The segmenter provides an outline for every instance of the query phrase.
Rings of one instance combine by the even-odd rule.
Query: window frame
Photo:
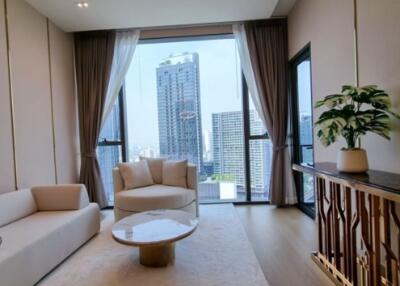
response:
[[[289,137],[291,142],[292,163],[296,164],[301,163],[303,159],[301,150],[303,147],[312,148],[313,160],[313,164],[315,161],[314,132],[311,133],[312,144],[301,144],[300,140],[299,119],[299,111],[298,113],[299,106],[297,88],[298,90],[297,81],[297,68],[300,63],[307,59],[310,61],[310,82],[312,87],[312,72],[311,68],[312,64],[311,51],[311,44],[308,43],[295,55],[289,60],[289,91],[290,95],[289,98],[291,110],[290,115],[291,116],[290,125],[291,133]],[[314,202],[314,208],[304,203],[304,184],[303,175],[298,172],[294,172],[294,178],[297,192],[298,202],[298,208],[310,217],[314,219],[315,217],[315,199]],[[311,106],[311,120],[313,120],[313,106]],[[312,88],[311,89],[311,105],[312,103]],[[314,183],[314,193],[315,191],[315,181]]]
[[[260,135],[251,135],[250,122],[249,95],[248,87],[244,76],[242,72],[241,82],[242,86],[242,108],[244,143],[245,175],[245,187],[246,195],[244,201],[232,200],[221,200],[202,202],[200,204],[208,204],[231,203],[236,205],[251,204],[269,204],[269,200],[252,200],[251,193],[251,173],[250,142],[253,140],[270,139],[267,132]],[[124,84],[120,91],[118,98],[120,106],[120,111],[121,140],[111,141],[99,141],[97,147],[107,146],[122,146],[122,158],[125,163],[129,157],[128,152],[128,138],[126,130],[126,113],[125,88]],[[234,39],[233,33],[223,33],[219,34],[202,35],[188,36],[183,36],[139,39],[138,45],[171,42],[220,39]]]
[[[117,146],[121,146],[122,158],[122,159],[125,163],[128,157],[127,150],[126,146],[127,142],[126,138],[128,138],[126,132],[126,117],[125,94],[125,86],[123,85],[120,90],[117,98],[120,112],[119,117],[121,130],[120,131],[121,136],[120,140],[107,140],[105,137],[102,141],[100,137],[99,140],[97,144],[97,147]]]
[[[260,135],[251,135],[250,120],[249,92],[247,83],[243,73],[241,77],[242,91],[241,95],[242,99],[242,114],[243,120],[244,148],[245,170],[245,191],[246,193],[244,201],[232,200],[227,200],[219,201],[221,200],[202,202],[200,204],[216,204],[221,203],[248,204],[264,204],[269,203],[269,200],[252,200],[251,191],[251,169],[250,146],[250,142],[253,140],[268,140],[270,138],[267,132]],[[153,38],[139,39],[138,45],[141,44],[168,43],[166,42],[178,42],[220,39],[234,39],[234,33],[223,33],[221,34],[202,35],[190,36],[164,37],[160,38]]]
[[[250,106],[249,104],[250,96],[247,83],[244,75],[242,72],[242,102],[244,134],[245,159],[245,169],[246,175],[245,173],[246,187],[246,202],[250,203],[257,202],[268,202],[268,198],[266,201],[253,201],[251,195],[251,167],[250,148],[250,144],[252,140],[268,140],[269,138],[268,131],[261,135],[251,135],[250,114]]]

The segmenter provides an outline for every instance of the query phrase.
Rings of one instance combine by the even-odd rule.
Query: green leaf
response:
[[[328,110],[322,113],[314,125],[317,130],[317,137],[325,147],[333,143],[341,136],[345,138],[349,147],[354,147],[358,137],[364,135],[369,132],[374,133],[387,139],[390,139],[390,115],[400,120],[400,114],[390,109],[392,105],[389,95],[385,91],[380,89],[375,85],[369,85],[361,87],[357,87],[349,85],[342,85],[342,94],[334,94],[326,96],[324,99],[316,102],[315,108],[317,108],[325,106]]]
[[[346,100],[346,96],[342,94],[334,94],[326,96],[323,100],[321,100],[316,102],[315,107],[316,108],[320,107],[324,105],[330,109],[334,108],[339,105],[343,104]]]

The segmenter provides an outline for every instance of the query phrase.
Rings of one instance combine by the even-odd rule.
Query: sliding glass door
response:
[[[310,46],[306,46],[301,52],[292,59],[290,64],[292,104],[293,111],[292,115],[293,137],[293,154],[294,163],[309,164],[314,164],[313,145],[313,128],[312,105],[311,65],[311,55]],[[302,174],[296,173],[296,181],[300,208],[308,214],[313,216],[315,207],[314,184],[313,178],[306,174]]]

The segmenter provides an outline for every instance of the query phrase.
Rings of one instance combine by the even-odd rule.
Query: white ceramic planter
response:
[[[367,154],[365,150],[363,149],[353,149],[349,150],[345,149],[343,149],[338,152],[337,165],[337,169],[342,172],[355,173],[361,173],[366,172],[369,168]]]

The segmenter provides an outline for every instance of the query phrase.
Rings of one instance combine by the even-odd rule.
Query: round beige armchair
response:
[[[197,180],[197,167],[188,163],[186,175],[187,188],[173,186],[169,186],[161,184],[156,184],[144,187],[129,189],[125,188],[123,179],[118,168],[113,168],[114,196],[114,208],[115,220],[118,221],[123,218],[132,214],[157,209],[180,209],[194,214],[198,217],[198,203]],[[160,176],[160,174],[151,174],[154,176]],[[150,170],[153,172],[156,170]]]

